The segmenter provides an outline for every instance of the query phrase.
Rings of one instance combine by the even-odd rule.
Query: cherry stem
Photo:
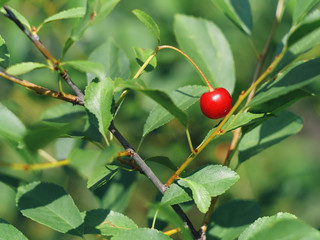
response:
[[[213,87],[208,80],[204,74],[198,66],[186,53],[179,49],[175,47],[168,45],[162,45],[157,47],[158,51],[162,50],[163,49],[171,49],[178,52],[188,59],[195,67],[202,77],[206,83],[208,87],[210,92],[214,91],[214,89]]]

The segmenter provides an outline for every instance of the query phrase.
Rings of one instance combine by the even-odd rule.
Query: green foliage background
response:
[[[262,206],[262,215],[272,215],[278,212],[290,212],[316,228],[320,229],[320,210],[319,206],[320,192],[320,160],[320,127],[320,82],[315,82],[311,87],[316,96],[305,99],[289,108],[304,119],[304,128],[300,133],[263,152],[240,166],[238,172],[241,177],[238,183],[220,200],[226,200],[232,196],[242,199],[256,199]],[[193,0],[122,0],[107,19],[89,29],[82,40],[74,45],[66,56],[66,60],[87,59],[90,52],[111,37],[123,49],[130,59],[133,72],[138,69],[132,47],[154,48],[156,43],[153,37],[130,11],[137,8],[149,13],[159,25],[163,44],[177,45],[173,33],[173,16],[179,13],[201,17],[214,21],[223,31],[229,42],[235,59],[236,77],[236,87],[234,97],[251,84],[253,73],[257,63],[254,53],[247,38],[208,0],[197,1]],[[157,56],[158,66],[156,70],[143,76],[150,87],[157,88],[168,91],[189,83],[201,84],[200,77],[191,64],[175,52],[163,51]],[[61,102],[43,96],[39,96],[2,78],[0,84],[0,101],[17,115],[27,126],[31,126],[39,121],[41,116],[46,109]],[[184,130],[178,122],[174,120],[147,136],[140,148],[139,154],[146,157],[165,154],[179,166],[189,154],[189,150]],[[144,124],[149,112],[155,104],[138,93],[130,93],[124,103],[118,116],[117,126],[133,146],[137,147],[141,138]],[[53,232],[48,228],[26,219],[16,212],[14,191],[0,182],[0,216],[6,216],[6,220],[17,226],[32,239],[72,239],[72,237]],[[28,61],[44,62],[43,57],[17,27],[7,19],[0,17],[1,33],[7,43],[11,56],[11,64]],[[63,9],[84,5],[84,1],[66,0],[45,1],[37,0],[22,1],[12,0],[9,4],[25,16],[31,24],[37,26],[43,19]],[[93,200],[87,192],[82,191],[85,183],[73,171],[59,168],[45,171],[42,176],[44,181],[55,182],[65,187],[81,210],[91,208]],[[253,15],[253,43],[261,53],[270,30],[277,1],[250,1]],[[149,203],[158,195],[155,189],[144,176],[140,176],[126,214],[130,217],[141,227],[149,225],[144,218],[148,213]],[[60,56],[62,47],[75,20],[65,20],[51,23],[43,27],[39,34],[43,43],[56,57]],[[195,145],[199,144],[209,129],[217,123],[202,116],[196,104],[188,110],[191,123],[190,132]],[[233,135],[228,134],[210,145],[196,160],[192,167],[210,159],[217,163],[221,162],[227,150],[227,143]],[[53,89],[58,89],[57,78],[55,74],[46,69],[40,69],[21,76],[35,83]],[[20,163],[19,158],[0,138],[0,161]],[[274,50],[282,37],[282,33],[290,27],[290,17],[286,14],[276,33],[276,40],[271,46]],[[86,75],[70,68],[69,73],[75,83],[83,89],[86,83]],[[166,181],[171,172],[159,165],[153,164],[152,168],[162,181]],[[0,169],[29,179],[40,173],[18,172]],[[59,156],[52,143],[44,149],[55,156]],[[314,49],[320,56],[320,46]],[[194,209],[190,214],[200,214]]]

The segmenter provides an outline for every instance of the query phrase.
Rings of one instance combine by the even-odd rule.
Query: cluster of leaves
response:
[[[87,28],[105,18],[117,4],[119,0],[87,1],[86,7],[69,9],[53,15],[44,20],[38,27],[32,28],[27,19],[15,10],[11,9],[22,24],[31,32],[38,33],[46,23],[72,18],[78,19],[63,47],[60,63],[63,67],[71,67],[87,74],[87,86],[85,90],[84,107],[63,103],[44,112],[40,123],[30,128],[26,127],[12,111],[0,103],[0,136],[21,158],[28,165],[36,164],[42,161],[39,151],[53,141],[59,153],[58,159],[68,159],[70,167],[76,170],[87,182],[87,188],[100,198],[101,208],[89,211],[80,211],[69,194],[57,184],[34,181],[27,183],[21,179],[0,172],[0,180],[16,190],[16,202],[18,210],[25,216],[59,232],[80,236],[87,234],[99,234],[105,236],[112,236],[112,240],[123,239],[172,239],[160,231],[153,228],[140,228],[128,217],[120,213],[126,208],[136,180],[136,174],[122,170],[124,166],[113,162],[122,149],[109,137],[108,130],[112,121],[116,121],[116,111],[121,111],[121,93],[128,91],[136,91],[154,100],[157,104],[149,115],[143,129],[142,138],[175,118],[188,132],[189,122],[186,110],[198,101],[201,94],[208,89],[203,85],[193,85],[183,86],[169,93],[156,89],[148,88],[143,79],[130,72],[129,59],[113,40],[108,40],[92,52],[87,60],[63,61],[64,57],[75,42],[80,40]],[[257,91],[255,96],[247,106],[238,109],[234,115],[230,116],[222,127],[223,134],[242,127],[242,136],[238,146],[239,151],[238,155],[240,164],[267,148],[300,131],[303,125],[300,117],[284,109],[292,103],[311,94],[302,88],[320,78],[320,58],[299,61],[299,56],[309,51],[319,43],[319,29],[320,13],[318,9],[311,11],[319,1],[310,0],[306,1],[285,1],[283,9],[293,8],[291,28],[274,55],[281,58],[270,74],[269,79]],[[259,218],[260,213],[259,206],[253,201],[234,201],[219,206],[214,212],[208,227],[208,238],[251,240],[258,239],[280,239],[284,236],[294,236],[288,239],[299,239],[303,236],[309,239],[320,239],[320,232],[287,213],[280,213],[270,217]],[[213,86],[223,86],[232,94],[235,84],[235,73],[233,57],[227,40],[222,31],[211,21],[180,14],[174,18],[174,31],[179,47],[193,59],[208,78]],[[182,177],[168,188],[160,202],[153,207],[159,212],[158,218],[182,230],[183,239],[192,239],[190,232],[185,230],[183,222],[169,206],[193,201],[201,213],[208,211],[212,198],[221,195],[240,179],[238,174],[228,167],[219,165],[206,165]],[[250,6],[248,0],[243,0],[238,3],[229,0],[211,1],[250,38],[252,27]],[[54,70],[53,65],[36,62],[26,62],[10,65],[10,55],[4,39],[0,36],[0,65],[8,75],[18,76],[39,68],[48,68]],[[142,70],[151,71],[156,68],[157,62],[155,56],[145,67],[144,64],[156,51],[152,49],[147,50],[136,48],[135,53]],[[138,18],[153,34],[159,46],[161,40],[159,28],[153,19],[141,10],[132,11]],[[0,220],[0,239],[27,239],[22,233],[4,220]],[[175,164],[166,157],[153,157],[148,161],[155,161],[175,170]],[[203,142],[210,137],[216,128],[209,130]],[[88,142],[94,143],[98,148],[87,148]]]

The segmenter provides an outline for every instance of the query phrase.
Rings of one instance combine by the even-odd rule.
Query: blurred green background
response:
[[[304,119],[304,128],[300,133],[265,151],[241,165],[238,170],[240,180],[220,201],[232,198],[257,200],[262,206],[262,215],[272,215],[278,212],[290,212],[315,227],[320,229],[320,209],[319,205],[320,193],[320,147],[320,100],[319,95],[320,83],[316,82],[310,88],[315,93],[314,97],[302,100],[289,108]],[[249,41],[209,0],[196,1],[192,0],[122,0],[106,20],[88,29],[82,40],[74,45],[67,54],[66,60],[87,59],[90,52],[111,37],[125,52],[130,59],[133,75],[138,68],[134,58],[133,47],[154,48],[156,41],[144,26],[136,18],[130,11],[137,8],[146,12],[154,18],[160,27],[162,43],[177,46],[173,31],[174,14],[180,13],[205,18],[212,21],[221,28],[229,42],[234,56],[237,82],[234,97],[250,85],[257,61]],[[202,84],[200,77],[191,64],[177,53],[168,50],[157,54],[158,66],[156,70],[143,76],[149,86],[167,91],[189,84]],[[48,108],[61,102],[37,95],[4,79],[0,79],[0,101],[15,113],[28,127],[40,121],[41,114]],[[155,131],[144,140],[139,153],[145,158],[155,156],[168,156],[178,167],[190,153],[184,131],[177,121],[173,120],[168,124]],[[116,119],[116,125],[126,138],[134,147],[138,147],[145,121],[155,103],[136,93],[129,93]],[[13,190],[0,182],[0,216],[16,226],[32,239],[74,239],[70,236],[63,236],[22,217],[15,208],[15,195]],[[56,182],[66,187],[81,210],[86,210],[98,207],[89,192],[83,190],[86,183],[74,173],[61,169],[45,170],[41,173],[27,173],[8,171],[13,175],[23,176],[30,179],[40,175],[43,180]],[[0,16],[0,33],[7,43],[11,56],[11,64],[27,61],[45,62],[43,57],[17,27],[4,16]],[[46,17],[64,9],[85,5],[85,1],[75,0],[57,0],[53,1],[33,0],[25,1],[11,0],[10,4],[27,18],[32,25],[38,26]],[[260,53],[263,49],[272,23],[277,1],[250,1],[253,15],[253,25],[252,42]],[[147,226],[147,215],[150,202],[154,200],[157,192],[144,176],[140,175],[128,208],[125,212],[140,226]],[[60,56],[62,47],[68,36],[75,20],[65,20],[47,24],[39,33],[41,40],[56,58]],[[195,146],[200,143],[208,131],[217,123],[207,119],[201,115],[199,108],[196,104],[188,110],[191,135]],[[223,160],[232,135],[230,134],[210,144],[207,148],[197,159],[190,169],[209,162],[218,163]],[[26,80],[53,89],[58,89],[57,74],[43,69],[21,76]],[[0,138],[0,162],[21,162],[18,156]],[[271,44],[270,57],[290,24],[290,16],[287,12],[275,35],[275,41]],[[83,89],[86,84],[86,75],[69,68],[69,73],[75,83]],[[173,173],[163,167],[155,164],[151,166],[164,182]],[[56,157],[53,144],[44,149]],[[192,208],[190,213],[200,219],[202,215]],[[232,166],[236,165],[236,159],[232,159]]]

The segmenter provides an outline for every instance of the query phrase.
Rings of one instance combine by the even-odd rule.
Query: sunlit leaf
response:
[[[267,118],[271,117],[263,113],[258,113],[242,112],[239,116],[235,115],[232,115],[228,120],[222,129],[222,131],[229,132],[240,127],[249,126],[253,125],[257,123],[269,119]],[[209,131],[203,141],[205,141],[216,129],[216,127],[215,127]]]
[[[108,210],[100,209],[97,209],[86,212],[84,223],[85,233],[88,234],[100,234],[106,236],[113,236],[118,234],[124,231],[127,231],[131,229],[137,229],[138,227],[130,218],[120,213]]]
[[[160,30],[158,26],[154,20],[152,19],[153,18],[141,10],[137,9],[136,9],[132,11],[137,17],[150,31],[156,38],[160,43]]]
[[[288,239],[292,240],[309,239],[320,239],[320,232],[300,220],[295,216],[291,214],[287,213],[278,213],[270,217],[263,217],[257,220],[252,224],[240,235],[239,240],[270,240],[268,239],[277,240]]]
[[[16,75],[14,76],[24,74],[36,69],[40,68],[44,68],[48,67],[48,65],[36,62],[24,62],[20,63],[13,65],[6,69],[7,74]]]
[[[239,162],[241,163],[245,161],[264,150],[276,144],[290,136],[296,134],[302,129],[303,123],[302,119],[296,115],[286,111],[282,111],[278,116],[270,118],[257,127],[250,131],[246,133],[241,140],[239,147]]]
[[[185,181],[186,181],[192,191],[192,197],[200,212],[205,213],[208,211],[211,201],[211,197],[209,193],[204,186],[200,184],[190,180],[185,179],[181,179]]]
[[[81,7],[77,7],[79,8],[73,8],[65,10],[64,10],[53,15],[45,19],[41,25],[37,28],[39,32],[40,29],[43,25],[48,23],[51,22],[64,19],[77,18],[83,17],[85,13],[85,8]]]
[[[11,140],[17,143],[23,138],[26,133],[26,129],[24,125],[14,113],[13,113],[6,107],[0,103],[0,137]]]
[[[105,139],[107,141],[106,135],[110,124],[113,117],[112,111],[113,93],[113,81],[109,78],[100,81],[94,80],[90,82],[85,91],[85,107],[94,115],[96,119],[93,119],[94,123],[99,130],[99,131]]]
[[[210,165],[196,171],[188,177],[184,177],[184,179],[192,181],[202,185],[209,193],[211,197],[214,197],[220,195],[229,189],[234,183],[238,181],[239,177],[235,172],[228,168],[224,166],[216,165]],[[166,191],[161,201],[163,203],[171,205],[186,202],[192,200],[190,188],[186,182],[182,180],[178,180],[177,182],[172,184]]]
[[[72,232],[72,230],[78,228],[83,222],[83,220],[78,209],[74,203],[70,195],[65,192],[63,188],[52,183],[33,182],[27,185],[19,187],[17,192],[16,203],[18,208],[23,215],[37,222],[63,233],[70,233],[82,236],[83,229],[79,229],[76,231]]]
[[[0,219],[0,239],[3,240],[8,240],[6,239],[15,240],[28,240],[21,232],[12,225],[8,223],[4,220]]]

